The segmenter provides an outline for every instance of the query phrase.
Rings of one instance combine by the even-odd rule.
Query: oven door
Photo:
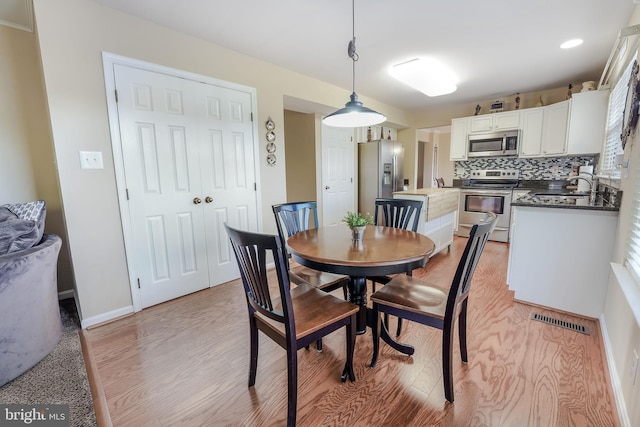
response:
[[[485,216],[485,212],[492,212],[496,214],[498,218],[494,231],[488,239],[503,242],[508,242],[509,232],[512,190],[508,189],[502,190],[462,189],[460,192],[459,225],[458,235],[468,237],[471,229],[473,225],[479,223]]]

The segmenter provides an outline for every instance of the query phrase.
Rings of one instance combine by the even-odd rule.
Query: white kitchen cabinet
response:
[[[520,143],[520,157],[540,157],[542,152],[542,132],[544,111],[542,107],[538,107],[525,110],[522,113],[522,120],[523,124]]]
[[[452,119],[451,124],[450,151],[450,160],[454,161],[457,160],[466,160],[467,158],[468,130],[469,118],[458,118],[456,119]]]
[[[592,318],[599,318],[603,310],[608,282],[609,266],[612,259],[618,216],[618,212],[593,210],[533,207],[515,206],[515,232],[510,243],[509,263],[507,277],[508,286],[514,293],[514,299],[576,314]]]
[[[514,129],[518,129],[520,125],[520,111],[510,111],[508,112],[494,113],[490,114],[470,117],[470,126],[469,133],[482,132],[487,132]]]
[[[570,102],[569,123],[567,138],[567,155],[576,155],[600,153],[602,148],[605,134],[606,117],[608,107],[609,91],[603,90],[583,92],[574,94]]]
[[[569,101],[564,101],[544,107],[542,155],[546,157],[566,154],[567,129],[568,125]]]
[[[547,106],[523,110],[522,115],[523,127],[521,137],[521,142],[520,157],[543,157],[560,156],[566,154],[567,134],[569,107],[569,101],[564,101]]]

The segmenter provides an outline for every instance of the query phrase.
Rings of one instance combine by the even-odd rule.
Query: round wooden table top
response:
[[[390,227],[376,226],[367,226],[362,242],[354,242],[351,238],[351,231],[345,226],[340,225],[332,227],[322,227],[301,232],[290,237],[287,241],[287,246],[294,259],[299,263],[308,267],[334,273],[356,276],[369,276],[405,272],[409,269],[417,268],[424,265],[435,246],[434,242],[424,235],[410,231]]]

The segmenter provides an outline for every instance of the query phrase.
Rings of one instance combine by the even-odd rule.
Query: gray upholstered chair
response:
[[[57,261],[62,242],[59,236],[51,234],[43,234],[45,210],[44,201],[39,201],[13,205],[0,206],[0,311],[2,318],[0,322],[0,387],[30,369],[54,349],[62,336],[62,325],[59,308],[57,288]]]
[[[45,234],[41,243],[29,249],[0,256],[0,311],[2,318],[0,326],[0,386],[12,380],[35,365],[55,348],[62,335],[62,326],[59,308],[57,289],[57,260],[61,245],[61,238],[52,234]]]

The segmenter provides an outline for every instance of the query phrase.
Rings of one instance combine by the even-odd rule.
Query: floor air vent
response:
[[[574,323],[561,320],[551,317],[543,315],[536,313],[532,314],[532,319],[560,327],[568,329],[588,335],[590,335],[589,329],[587,327]]]

